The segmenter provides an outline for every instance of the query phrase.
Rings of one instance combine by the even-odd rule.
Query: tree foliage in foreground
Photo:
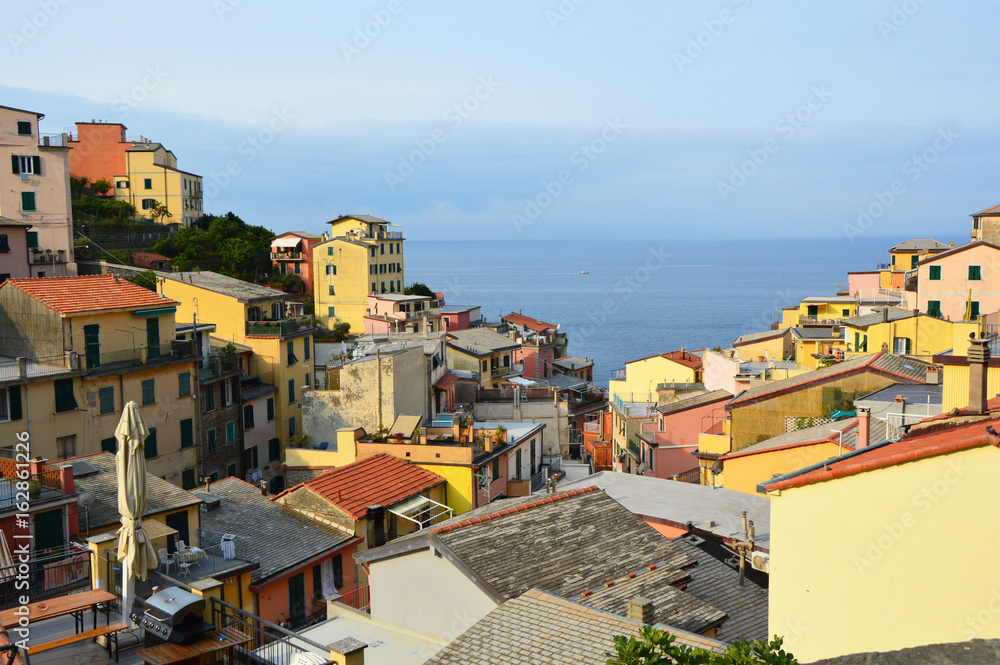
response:
[[[724,655],[675,643],[677,639],[668,632],[647,625],[643,627],[639,637],[614,636],[615,654],[607,653],[606,665],[798,665],[795,657],[782,649],[783,639],[777,636],[768,643],[758,640],[751,642],[741,639],[729,646]]]

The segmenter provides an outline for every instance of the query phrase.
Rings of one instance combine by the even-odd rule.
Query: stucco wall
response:
[[[481,402],[474,405],[476,419],[486,421],[502,421],[522,423],[545,423],[541,443],[543,447],[539,449],[539,455],[546,454],[569,454],[569,405],[565,402],[555,403],[551,401],[529,401],[516,405],[512,402]]]

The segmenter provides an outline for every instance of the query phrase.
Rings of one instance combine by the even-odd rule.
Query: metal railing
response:
[[[272,260],[302,260],[303,256],[303,252],[293,251],[291,252],[271,252],[270,256]]]
[[[58,250],[54,251],[50,250],[37,251],[33,248],[29,255],[29,263],[34,265],[55,264],[67,263],[68,259],[66,250]]]
[[[91,552],[77,550],[49,556],[33,558],[28,563],[0,568],[0,610],[5,610],[22,605],[21,596],[29,595],[32,602],[88,590],[92,587],[91,578]],[[16,580],[28,580],[30,592],[17,588]],[[26,576],[23,569],[19,567],[24,565],[28,567]]]
[[[39,134],[38,139],[40,147],[68,147],[69,136],[66,132],[59,134]]]
[[[310,329],[315,327],[315,320],[313,316],[302,316],[277,320],[263,321],[246,321],[246,334],[260,336],[283,336]]]
[[[93,356],[84,356],[83,360],[88,372],[93,372],[158,363],[171,360],[195,357],[193,341],[189,340],[175,340],[170,343],[153,346],[147,346],[102,353],[98,354],[97,359]]]
[[[238,356],[213,354],[206,358],[202,365],[198,368],[199,379],[204,380],[220,376],[240,369],[240,360]]]
[[[11,381],[55,374],[65,371],[70,371],[74,369],[70,364],[69,355],[63,353],[62,355],[42,357],[31,359],[19,359],[15,358],[0,360],[0,382]]]
[[[638,459],[642,459],[642,453],[640,443],[634,440],[629,440],[627,446],[628,444],[628,450]]]
[[[336,600],[337,602],[362,611],[370,612],[370,589],[369,584],[341,595]]]
[[[63,497],[63,493],[59,471],[55,469],[50,469],[37,474],[30,474],[27,479],[29,503]],[[0,510],[13,508],[18,502],[17,497],[18,493],[17,484],[25,482],[22,478],[9,476],[0,478]]]
[[[596,420],[592,421],[588,421],[584,422],[583,427],[584,432],[596,433],[600,431],[600,421]]]
[[[233,629],[251,637],[250,643],[244,647],[236,647],[236,662],[269,665],[286,665],[292,662],[296,654],[303,653],[323,654],[327,659],[322,665],[330,665],[329,648],[283,627],[251,614],[220,599],[212,597],[211,602],[211,621],[216,627]]]

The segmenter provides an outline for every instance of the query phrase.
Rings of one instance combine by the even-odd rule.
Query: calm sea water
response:
[[[871,270],[888,259],[888,248],[900,240],[883,238],[856,238],[853,244],[843,239],[806,239],[755,241],[570,241],[406,242],[406,281],[421,282],[442,293],[449,305],[481,305],[483,316],[492,321],[514,310],[556,324],[569,335],[569,354],[595,359],[595,383],[606,385],[612,371],[631,360],[684,347],[691,349],[730,345],[739,335],[766,329],[785,306],[794,305],[804,296],[835,294],[839,282],[846,288],[848,270]]]

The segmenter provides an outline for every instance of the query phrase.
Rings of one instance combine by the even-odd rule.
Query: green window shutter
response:
[[[184,419],[180,421],[181,449],[193,446],[194,442],[193,431],[193,419]]]
[[[327,250],[327,254],[328,256],[332,256],[333,254],[333,249],[332,247],[328,247]]]
[[[99,389],[100,407],[100,414],[109,414],[115,412],[114,403],[114,387],[105,387]]]
[[[310,339],[307,337],[303,338],[303,342],[304,360],[309,361],[311,358],[310,343]]]
[[[269,461],[277,461],[280,456],[280,440],[277,438],[270,439],[268,444],[269,452]]]
[[[110,437],[101,440],[101,451],[108,452],[114,454],[117,452],[117,439],[114,437]]]
[[[39,156],[32,156],[32,160],[33,172],[36,175],[41,175],[41,162]]]
[[[36,207],[35,192],[21,192],[21,205],[22,211],[35,211]]]
[[[911,351],[911,339],[909,338],[905,338],[905,353],[910,355]]]
[[[981,280],[981,266],[977,265],[969,265],[968,268],[968,279],[971,281],[977,281]]]
[[[929,266],[929,280],[938,281],[941,279],[941,266]]]
[[[179,397],[187,397],[191,395],[191,377],[190,372],[183,372],[178,375],[179,389]]]
[[[328,295],[332,296],[335,295],[334,288],[334,286],[333,285],[329,285],[328,288]]]
[[[294,379],[288,379],[288,403],[292,405],[295,401],[295,392]]]
[[[328,308],[328,317],[335,317],[335,307],[331,306],[329,307]]]
[[[27,244],[28,248],[38,248],[38,232],[32,231],[28,231],[26,235],[27,235]]]
[[[971,306],[971,320],[976,320],[980,315],[980,305],[979,301],[972,301]]]
[[[73,394],[73,379],[63,379],[54,381],[56,408],[56,413],[69,411],[77,409],[78,405]]]
[[[182,483],[183,489],[188,490],[194,489],[196,485],[195,480],[195,473],[194,469],[189,469],[182,471]]]
[[[266,404],[267,420],[271,421],[275,419],[275,402],[273,396],[272,398],[268,398]]]
[[[10,420],[13,421],[22,419],[22,412],[21,389],[18,385],[8,387],[9,403],[9,412]]]
[[[141,385],[142,393],[142,405],[150,405],[155,403],[155,379],[149,379],[147,380],[143,380]]]
[[[18,155],[12,155],[12,174],[20,174],[20,159]]]
[[[156,427],[152,428],[149,428],[149,435],[145,441],[145,459],[150,459],[155,457],[158,455],[157,444]]]
[[[208,451],[216,451],[217,445],[216,430],[213,428],[208,430],[207,435]]]
[[[209,384],[204,391],[205,399],[205,412],[209,412],[215,410],[215,392],[213,387]]]
[[[226,425],[226,443],[231,444],[235,443],[235,422],[228,422]]]
[[[296,435],[296,422],[295,417],[290,417],[288,423],[289,421],[289,436],[291,437]]]

